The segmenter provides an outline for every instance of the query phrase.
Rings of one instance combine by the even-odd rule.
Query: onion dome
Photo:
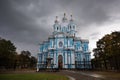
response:
[[[56,16],[56,18],[55,23],[59,23],[57,19],[58,19],[58,16]]]
[[[70,22],[73,22],[73,19],[71,14],[71,17]]]

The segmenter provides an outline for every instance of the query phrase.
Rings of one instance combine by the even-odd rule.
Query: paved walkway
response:
[[[73,71],[67,70],[63,70],[59,72],[56,73],[59,74],[68,76],[72,78],[71,80],[75,80],[73,79],[78,80],[120,80],[120,79],[115,78],[111,78],[105,77],[102,75],[98,74],[94,72],[89,72],[91,71],[87,72],[89,71],[85,72],[87,71]]]

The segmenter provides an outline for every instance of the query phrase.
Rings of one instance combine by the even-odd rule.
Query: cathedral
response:
[[[72,17],[72,14],[70,20],[68,20],[65,13],[64,14],[64,15],[61,22],[57,20],[59,19],[58,18],[56,15],[56,19],[53,26],[53,30],[52,35],[49,36],[47,40],[43,41],[40,45],[39,50],[39,52],[37,56],[38,57],[37,64],[37,71],[39,71],[41,69],[48,68],[47,65],[47,61],[48,63],[47,59],[50,58],[50,64],[52,64],[48,67],[50,68],[63,69],[90,69],[91,67],[91,57],[88,44],[89,44],[89,41],[87,39],[83,39],[79,37],[76,37],[77,30],[76,27],[77,27]]]

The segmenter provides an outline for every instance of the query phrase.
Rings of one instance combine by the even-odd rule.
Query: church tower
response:
[[[61,31],[61,27],[58,20],[58,16],[56,16],[56,18],[55,22],[53,26],[54,30],[54,33],[60,32]]]
[[[75,36],[76,32],[76,26],[72,17],[72,16],[71,14],[71,18],[68,25],[68,31],[71,36]]]

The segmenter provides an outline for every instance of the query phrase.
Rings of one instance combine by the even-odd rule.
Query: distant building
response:
[[[85,39],[81,39],[80,37],[76,37],[76,23],[75,25],[73,18],[72,20],[72,16],[71,14],[71,18],[68,22],[68,18],[67,20],[65,13],[61,23],[57,20],[57,16],[55,22],[53,26],[54,31],[53,32],[51,36],[49,36],[48,40],[42,42],[44,43],[40,44],[40,53],[39,51],[38,55],[37,70],[41,69],[46,68],[47,58],[47,57],[51,57],[52,58],[51,62],[52,66],[51,66],[52,68],[67,69],[75,69],[75,68],[79,69],[83,69],[85,68],[90,69],[91,67],[91,62],[90,62],[91,60],[89,48],[88,43],[89,45],[89,41]]]

